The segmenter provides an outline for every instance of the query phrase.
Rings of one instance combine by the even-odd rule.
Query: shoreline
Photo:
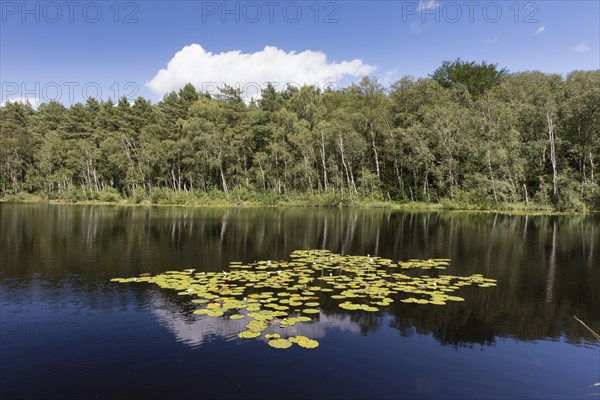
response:
[[[51,200],[32,196],[27,199],[18,199],[4,198],[0,199],[0,204],[22,204],[100,206],[131,207],[160,207],[187,208],[270,208],[274,209],[301,208],[313,209],[317,208],[326,209],[384,209],[402,211],[431,212],[452,212],[465,213],[543,216],[593,215],[600,212],[595,210],[581,211],[562,211],[546,208],[529,207],[522,204],[508,204],[495,208],[458,207],[454,206],[450,207],[441,203],[411,202],[404,203],[400,202],[362,199],[343,204],[333,205],[314,202],[307,200],[302,201],[294,200],[279,199],[273,204],[256,201],[214,199],[203,202],[199,200],[195,202],[177,203],[162,202],[157,204],[147,200],[136,202],[125,199],[114,201],[85,200],[79,201]]]

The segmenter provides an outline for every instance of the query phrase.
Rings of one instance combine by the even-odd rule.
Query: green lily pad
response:
[[[292,326],[298,323],[312,321],[308,316],[288,317],[291,306],[294,313],[320,314],[320,303],[329,299],[344,301],[338,306],[344,310],[375,312],[399,300],[403,303],[429,305],[444,305],[449,301],[465,301],[462,297],[448,295],[468,285],[485,288],[497,286],[496,280],[477,274],[461,277],[437,272],[449,265],[449,260],[432,258],[424,260],[413,259],[397,262],[375,256],[355,256],[335,254],[327,250],[299,250],[291,253],[291,262],[269,260],[243,264],[238,261],[230,262],[228,271],[214,272],[202,272],[191,268],[181,271],[169,271],[156,275],[143,274],[137,277],[110,279],[117,283],[150,283],[162,288],[172,290],[182,296],[192,296],[191,303],[200,305],[206,304],[205,308],[194,310],[194,314],[238,320],[246,317],[253,318],[247,325],[247,331],[241,332],[240,337],[257,337],[274,323],[283,328]],[[313,348],[319,343],[307,338],[298,336],[289,340],[303,347]],[[417,270],[417,276],[393,272],[397,266],[405,270]],[[273,341],[283,339],[279,337],[265,335]],[[422,270],[431,271],[429,275],[421,275]],[[402,298],[408,293],[415,297]],[[235,314],[229,315],[231,309]]]
[[[313,314],[320,313],[320,310],[318,309],[314,309],[306,308],[308,309],[303,309],[302,312],[308,314]]]
[[[361,305],[360,309],[365,311],[372,312],[379,311],[379,308],[366,305]]]
[[[243,331],[238,334],[238,337],[248,339],[259,337],[261,334],[261,332],[245,331]]]
[[[300,336],[291,337],[290,336],[289,341],[297,344],[301,347],[310,349],[318,347],[319,345],[318,341],[314,340],[311,339],[305,336],[302,336],[298,335]]]
[[[286,349],[292,346],[292,342],[286,339],[282,339],[281,338],[277,339],[269,340],[268,345],[274,348],[281,349]]]
[[[265,338],[270,340],[273,339],[277,339],[281,337],[279,334],[275,333],[273,334],[267,334],[266,333]]]

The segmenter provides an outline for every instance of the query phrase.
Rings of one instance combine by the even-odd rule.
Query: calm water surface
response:
[[[238,209],[204,209],[28,205],[0,204],[0,398],[16,398],[344,398],[594,398],[599,391],[593,384],[600,381],[600,345],[571,315],[575,315],[600,332],[600,220],[599,216],[538,217],[452,213],[411,213],[386,210]],[[467,300],[441,307],[397,302],[377,313],[346,311],[326,302],[315,322],[290,328],[320,341],[318,349],[273,350],[260,339],[246,340],[236,338],[244,323],[192,314],[194,308],[189,299],[147,284],[115,284],[109,278],[187,268],[203,271],[222,271],[230,261],[248,262],[266,259],[286,259],[293,249],[321,248],[344,254],[373,254],[396,260],[415,258],[452,258],[449,275],[481,274],[499,280],[496,288],[465,287],[457,293]]]

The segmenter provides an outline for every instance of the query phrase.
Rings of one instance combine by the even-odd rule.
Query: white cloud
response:
[[[151,311],[157,321],[174,335],[177,341],[191,347],[199,347],[214,338],[219,338],[226,341],[237,341],[239,332],[246,330],[245,325],[249,322],[248,319],[234,320],[227,319],[219,320],[201,316],[195,316],[191,319],[173,309],[168,300],[160,294],[149,298],[152,306]],[[328,315],[321,313],[319,320],[314,322],[297,324],[291,327],[283,328],[276,324],[270,325],[267,333],[277,333],[283,336],[303,335],[313,339],[327,338],[328,334],[331,335],[331,330],[336,329],[343,332],[361,333],[361,326],[349,316],[339,315]],[[330,336],[329,340],[335,340],[334,336]]]
[[[34,97],[17,97],[15,98],[8,98],[3,101],[0,103],[0,107],[4,107],[8,102],[13,103],[20,103],[25,104],[28,102],[33,108],[37,108],[37,107],[41,102],[40,98]]]
[[[385,72],[385,74],[379,78],[379,82],[383,85],[385,86],[389,86],[400,78],[400,73],[399,68],[394,68]]]
[[[540,27],[536,30],[535,35],[538,35],[544,32],[545,30],[545,26],[542,26]]]
[[[491,45],[491,44],[495,44],[499,42],[499,35],[495,35],[491,37],[484,40],[484,42]]]
[[[438,1],[433,0],[429,0],[425,1],[426,0],[421,0],[418,5],[417,7],[417,11],[432,10],[434,10],[438,8],[440,4]]]
[[[409,30],[410,32],[419,33],[423,32],[426,25],[418,22],[414,22],[409,25]]]
[[[272,46],[267,46],[261,51],[253,53],[243,53],[239,50],[217,53],[207,52],[200,44],[191,44],[175,54],[165,69],[162,69],[145,85],[157,94],[163,94],[178,89],[191,82],[197,89],[210,93],[225,84],[242,89],[242,94],[252,92],[248,97],[256,97],[260,88],[264,88],[269,81],[278,89],[282,89],[289,85],[300,86],[305,85],[316,85],[322,88],[333,85],[348,76],[357,77],[371,74],[377,67],[363,63],[360,59],[338,62],[328,61],[326,54],[320,51],[287,52]]]
[[[576,46],[572,47],[572,50],[578,53],[580,53],[582,54],[590,51],[590,47],[588,46],[586,42],[582,42]]]

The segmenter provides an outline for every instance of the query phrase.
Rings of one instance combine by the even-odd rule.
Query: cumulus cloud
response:
[[[572,50],[578,53],[580,53],[582,54],[590,51],[590,47],[588,46],[586,42],[583,42],[573,47]]]
[[[538,35],[544,32],[545,30],[545,26],[543,26],[539,27],[536,31],[535,34]]]
[[[384,76],[379,77],[379,81],[382,85],[386,86],[390,86],[391,85],[401,77],[399,68],[395,68],[388,70],[382,75]]]
[[[433,10],[437,9],[440,5],[438,1],[432,0],[424,1],[426,0],[421,0],[418,5],[417,8],[418,11]]]
[[[197,347],[217,337],[226,341],[237,340],[239,332],[244,331],[248,320],[232,320],[228,319],[217,321],[203,317],[191,320],[174,310],[167,300],[158,295],[151,297],[152,313],[160,324],[168,329],[175,337],[177,341],[192,347]],[[313,339],[325,338],[326,342],[332,330],[338,330],[342,332],[361,333],[361,326],[349,316],[335,315],[329,316],[322,312],[317,322],[303,323],[290,327],[282,328],[277,325],[270,325],[268,333],[277,333],[283,336],[303,335]],[[336,340],[331,335],[328,340]]]
[[[328,61],[325,52],[308,50],[298,53],[294,51],[287,52],[276,47],[268,46],[261,51],[253,53],[243,53],[238,50],[219,53],[208,52],[200,44],[191,44],[176,53],[165,68],[161,70],[145,85],[157,94],[163,94],[178,89],[191,82],[198,90],[209,92],[225,84],[242,89],[254,88],[254,92],[259,92],[259,88],[264,88],[269,81],[278,89],[282,89],[288,85],[315,85],[322,87],[333,86],[342,79],[348,77],[357,77],[371,74],[377,67],[363,63],[360,59],[338,62]]]
[[[421,33],[424,31],[425,25],[425,24],[417,22],[414,22],[409,25],[409,31],[412,32],[417,33]]]

